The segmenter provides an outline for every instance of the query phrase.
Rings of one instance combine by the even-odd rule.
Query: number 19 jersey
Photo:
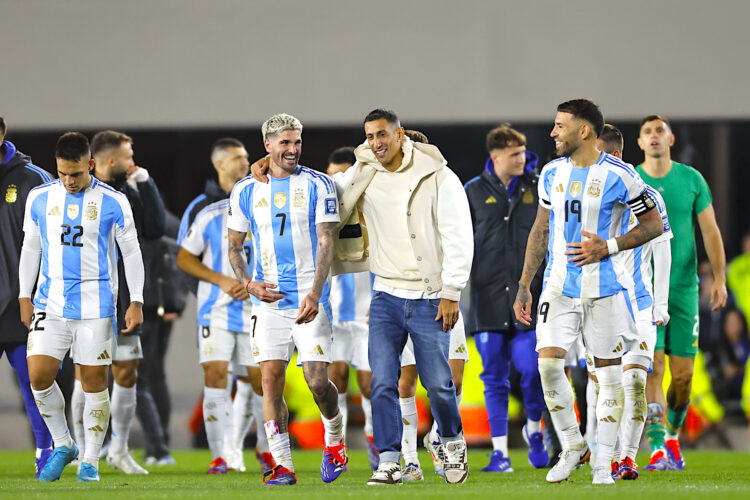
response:
[[[568,262],[567,244],[582,241],[581,230],[593,233],[606,240],[623,234],[623,218],[629,206],[637,217],[654,207],[654,203],[646,192],[645,185],[632,166],[607,153],[602,153],[594,165],[582,168],[574,167],[567,156],[549,163],[543,168],[538,185],[540,206],[550,210],[548,252],[543,284],[544,290],[550,290],[572,298],[596,298],[614,295],[623,289],[621,278],[625,271],[621,255],[608,256],[598,262],[576,267],[576,262]]]
[[[254,280],[277,284],[284,298],[274,303],[262,303],[252,296],[253,303],[262,307],[277,309],[299,309],[301,301],[311,289],[314,281],[316,262],[317,239],[316,224],[339,221],[338,202],[334,183],[327,175],[299,165],[294,174],[282,179],[277,179],[269,176],[269,183],[262,183],[248,177],[238,182],[231,193],[227,228],[241,232],[252,232],[253,248],[255,259],[254,269],[250,271]],[[320,300],[330,319],[329,286],[326,282]]]

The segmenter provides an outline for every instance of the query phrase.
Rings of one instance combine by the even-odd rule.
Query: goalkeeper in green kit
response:
[[[660,192],[665,202],[674,237],[671,241],[672,262],[668,304],[668,323],[658,327],[657,339],[652,372],[648,375],[647,384],[648,415],[646,425],[646,432],[652,452],[650,463],[644,470],[684,470],[685,462],[680,450],[678,438],[679,431],[684,422],[688,407],[693,373],[694,359],[698,351],[698,303],[699,297],[694,220],[696,216],[713,272],[714,280],[711,296],[713,311],[722,308],[727,301],[726,276],[726,258],[720,231],[717,225],[710,190],[703,176],[694,168],[671,160],[670,149],[675,140],[669,121],[657,114],[642,119],[638,144],[644,152],[645,160],[636,169],[645,182]],[[664,354],[669,355],[669,366],[672,379],[665,398],[662,387],[665,364]]]

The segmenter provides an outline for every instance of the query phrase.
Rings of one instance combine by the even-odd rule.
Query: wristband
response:
[[[613,255],[619,252],[619,248],[615,238],[611,238],[607,240],[607,246],[609,254],[609,255]]]
[[[251,294],[247,286],[253,282],[251,280],[247,280],[245,284],[245,289],[248,294]]]

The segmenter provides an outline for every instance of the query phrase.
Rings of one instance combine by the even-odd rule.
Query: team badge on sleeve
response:
[[[337,203],[336,199],[326,199],[325,213],[328,215],[333,215],[337,213]]]

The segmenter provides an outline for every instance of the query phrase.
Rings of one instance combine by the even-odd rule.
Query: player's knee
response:
[[[412,397],[416,394],[416,381],[402,377],[398,383],[399,397],[403,398],[407,398]]]
[[[548,386],[556,383],[563,378],[565,378],[564,363],[564,359],[554,358],[539,358],[538,363],[539,373],[541,380],[543,386]]]
[[[325,377],[317,376],[313,376],[308,378],[307,382],[309,388],[313,394],[317,397],[322,397],[329,390],[330,386],[330,381]]]

